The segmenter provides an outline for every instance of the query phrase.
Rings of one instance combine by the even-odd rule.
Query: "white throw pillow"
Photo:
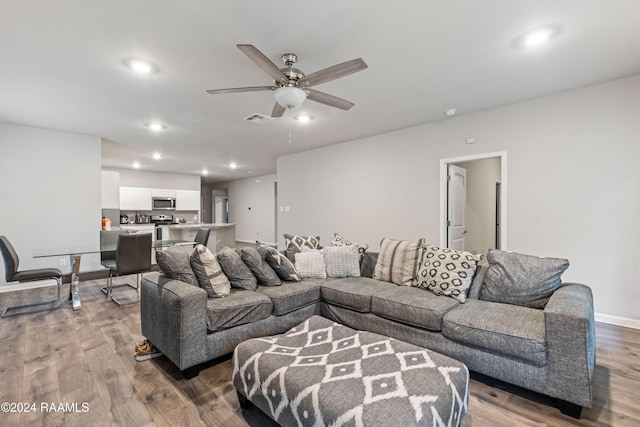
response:
[[[339,278],[344,277],[360,277],[360,267],[359,263],[360,257],[359,247],[356,245],[346,245],[344,246],[329,246],[322,249],[326,265],[327,276]]]
[[[320,250],[313,250],[309,249],[302,252],[295,253],[295,267],[299,274],[304,278],[327,278],[326,269],[326,265],[323,254]]]

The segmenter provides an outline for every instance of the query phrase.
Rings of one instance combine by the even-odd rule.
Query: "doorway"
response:
[[[228,223],[229,219],[229,206],[227,194],[227,190],[226,189],[222,190],[212,190],[212,201],[213,223]]]
[[[507,183],[507,152],[495,152],[440,160],[440,205],[441,209],[440,220],[440,246],[480,253],[485,253],[490,248],[506,249],[507,235],[506,195]],[[471,192],[465,196],[468,187]],[[477,189],[484,189],[481,194]],[[466,169],[469,169],[468,178]]]

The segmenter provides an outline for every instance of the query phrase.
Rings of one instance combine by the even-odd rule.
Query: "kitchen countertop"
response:
[[[236,223],[183,223],[179,224],[170,224],[165,227],[178,229],[187,228],[218,228],[235,227]]]

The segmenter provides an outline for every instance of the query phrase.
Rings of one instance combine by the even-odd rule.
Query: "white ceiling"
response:
[[[103,140],[103,167],[129,169],[135,159],[142,164],[141,170],[199,174],[203,167],[210,171],[209,182],[275,173],[277,156],[443,119],[445,108],[455,108],[462,114],[640,73],[640,0],[450,0],[375,1],[355,0],[305,1],[117,0],[106,1],[70,0],[0,0],[0,121],[100,136]],[[361,56],[370,68],[345,78],[319,85],[315,88],[356,103],[348,112],[306,100],[300,110],[316,117],[307,126],[292,120],[293,113],[261,125],[241,120],[252,113],[270,114],[274,102],[273,91],[209,95],[207,89],[273,84],[271,78],[235,47],[237,43],[253,44],[278,65],[281,54],[291,51],[299,56],[296,66],[307,74]],[[529,51],[515,46],[514,41],[523,32],[545,25],[557,25],[562,31],[551,43]],[[147,76],[137,75],[123,65],[124,57],[146,58],[159,66],[159,73]],[[143,123],[158,119],[169,127],[162,133],[150,132]],[[165,157],[158,162],[150,157],[157,150]],[[238,162],[237,171],[227,168],[230,161]]]

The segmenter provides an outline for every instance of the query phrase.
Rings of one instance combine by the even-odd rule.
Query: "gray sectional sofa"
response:
[[[206,291],[198,287],[154,273],[144,276],[141,292],[141,315],[142,333],[189,378],[197,374],[200,364],[232,352],[236,345],[249,338],[282,333],[313,315],[318,314],[351,327],[388,336],[436,351],[465,363],[472,371],[552,397],[563,412],[576,417],[580,416],[581,408],[592,406],[595,357],[595,338],[592,295],[590,288],[580,284],[564,283],[553,293],[543,310],[482,300],[478,298],[488,267],[478,266],[465,303],[415,287],[400,286],[372,278],[377,254],[368,252],[363,259],[361,277],[308,279],[298,282],[285,282],[280,286],[260,286],[254,291],[232,289],[231,295],[223,298],[207,298]]]

